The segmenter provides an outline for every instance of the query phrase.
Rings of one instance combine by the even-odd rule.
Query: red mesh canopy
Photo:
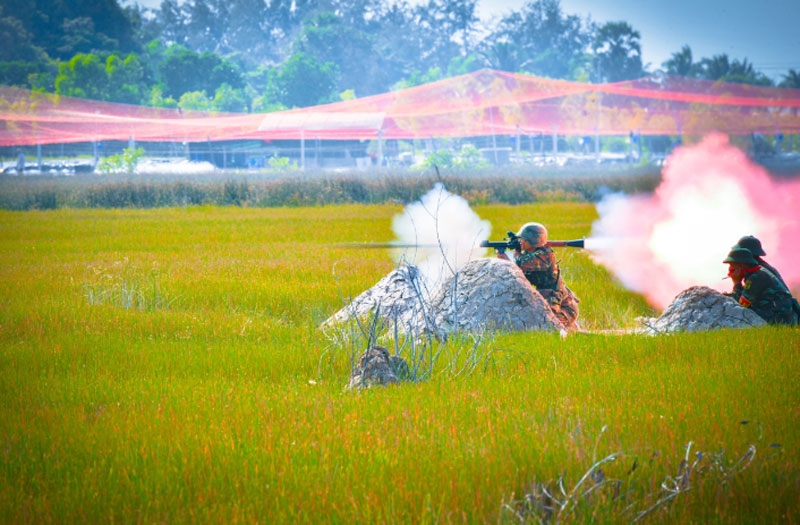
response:
[[[648,135],[702,135],[716,130],[730,135],[800,133],[800,90],[765,87],[666,77],[599,85],[555,80],[483,69],[475,73],[361,99],[268,114],[238,114],[190,112],[99,102],[40,93],[0,86],[0,145],[4,146],[121,140],[193,142],[244,139],[398,139],[554,133],[565,135],[623,135],[633,131]]]

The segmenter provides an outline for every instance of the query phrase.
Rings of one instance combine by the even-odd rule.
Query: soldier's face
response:
[[[745,266],[740,263],[729,263],[729,269],[728,276],[735,281],[740,281],[744,276],[744,272]]]

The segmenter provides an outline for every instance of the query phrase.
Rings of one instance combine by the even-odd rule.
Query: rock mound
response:
[[[520,268],[512,262],[494,258],[485,258],[470,261],[436,290],[431,298],[428,318],[416,317],[408,330],[416,335],[433,330],[439,338],[455,332],[477,333],[485,330],[522,331],[532,330],[547,331],[564,331],[564,327],[552,312],[544,298],[530,285]]]
[[[733,299],[708,287],[696,286],[687,289],[680,293],[658,318],[645,318],[640,320],[644,326],[642,333],[657,334],[680,332],[696,332],[727,328],[746,328],[768,324],[762,318],[750,310],[741,306]]]
[[[430,295],[425,285],[424,280],[417,267],[413,265],[404,265],[395,269],[383,278],[371,288],[362,293],[323,323],[323,327],[336,325],[354,318],[365,319],[374,314],[386,321],[397,321],[400,326],[408,326],[424,309],[429,308],[428,304]]]
[[[361,389],[373,386],[384,386],[398,382],[402,379],[407,379],[409,375],[409,368],[407,362],[400,357],[391,355],[385,347],[375,344],[361,355],[351,372],[348,389]]]
[[[553,314],[543,297],[529,284],[522,271],[511,262],[494,258],[481,258],[468,263],[431,293],[425,288],[424,281],[414,265],[405,265],[396,269],[323,323],[324,328],[356,318],[364,319],[373,314],[379,315],[386,327],[398,326],[399,331],[416,336],[431,334],[442,337],[455,332],[475,333],[490,330],[523,331],[532,330],[564,332],[564,327]]]

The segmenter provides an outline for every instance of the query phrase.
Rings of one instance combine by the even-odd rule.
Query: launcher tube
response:
[[[548,241],[547,245],[551,247],[563,247],[584,248],[584,239],[578,239],[574,240],[570,240],[562,241],[558,240]]]

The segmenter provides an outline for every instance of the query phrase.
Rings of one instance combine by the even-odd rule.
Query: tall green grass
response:
[[[307,208],[221,208],[208,206],[144,210],[61,210],[0,213],[0,521],[8,523],[45,522],[514,522],[513,509],[532,522],[542,516],[516,504],[542,487],[575,487],[600,459],[615,457],[602,465],[604,480],[619,480],[577,499],[560,521],[628,522],[663,496],[662,483],[677,479],[690,442],[690,460],[704,454],[685,491],[646,514],[645,521],[774,523],[800,521],[800,448],[797,330],[772,327],[656,337],[596,335],[500,334],[485,338],[486,364],[470,374],[452,374],[445,365],[464,348],[454,344],[427,380],[358,392],[345,391],[351,360],[319,330],[320,323],[395,267],[386,252],[343,248],[338,243],[391,240],[391,221],[401,205],[351,205]],[[641,298],[625,290],[580,250],[558,250],[567,281],[581,298],[581,322],[592,330],[634,326],[636,316],[654,314]],[[554,239],[586,236],[595,216],[591,204],[564,204],[478,206],[475,211],[501,232],[533,219],[546,223]],[[143,298],[137,307],[120,299],[123,285]],[[736,466],[753,445],[756,452],[749,463]]]

